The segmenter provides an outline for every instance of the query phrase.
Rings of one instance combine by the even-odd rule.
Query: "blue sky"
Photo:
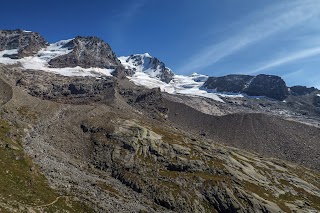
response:
[[[223,0],[135,0],[119,0],[61,1],[18,0],[1,2],[0,15],[0,29],[15,29],[19,28],[39,32],[50,42],[74,37],[78,35],[92,35],[100,37],[109,43],[118,56],[148,52],[161,60],[177,74],[190,74],[194,72],[202,73],[212,76],[219,76],[232,73],[245,74],[256,74],[263,73],[279,75],[283,77],[289,85],[299,84],[320,87],[320,0]]]

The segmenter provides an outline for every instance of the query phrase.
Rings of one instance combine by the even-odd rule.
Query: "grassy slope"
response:
[[[15,129],[3,120],[0,120],[0,190],[0,212],[26,212],[28,209],[37,212],[93,212],[93,210],[71,197],[63,196],[59,194],[51,188],[49,186],[46,179],[38,170],[29,157],[25,155],[18,139],[15,140],[11,139],[17,137],[10,137],[10,135],[15,135]]]

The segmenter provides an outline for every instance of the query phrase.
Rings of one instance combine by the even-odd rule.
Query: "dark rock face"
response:
[[[164,63],[160,61],[156,58],[153,58],[153,60],[150,60],[150,62],[154,68],[155,68],[159,67],[161,70],[159,76],[158,74],[158,78],[162,81],[166,83],[169,83],[172,79],[174,75],[174,74],[170,69],[166,67]]]
[[[284,81],[281,77],[277,76],[260,74],[253,78],[251,82],[249,84],[244,90],[245,93],[251,96],[265,96],[274,99],[283,101],[288,95],[288,89],[285,82]]]
[[[319,94],[317,95],[315,95],[313,100],[313,104],[317,107],[320,107],[320,98]]]
[[[117,83],[113,77],[105,77],[100,79],[88,77],[89,78],[77,77],[69,77],[43,72],[40,73],[36,71],[25,71],[22,73],[18,71],[9,77],[16,80],[16,86],[20,87],[25,88],[28,93],[33,96],[38,97],[42,99],[53,101],[61,103],[74,104],[87,104],[99,102],[109,102],[115,98],[115,88]]]
[[[21,30],[0,30],[0,51],[5,50],[19,49],[17,54],[7,55],[3,55],[6,57],[17,59],[29,56],[35,55],[40,49],[44,48],[49,45],[48,44],[43,37],[38,34],[39,33],[25,31]]]
[[[117,66],[119,67],[116,67],[114,71],[111,74],[115,77],[120,78],[118,79],[123,79],[127,76],[132,76],[134,73],[134,71],[130,69],[125,69],[125,68],[121,66]]]
[[[229,75],[221,77],[209,77],[207,81],[204,83],[203,88],[210,90],[215,90],[218,92],[227,92],[240,93],[244,93],[250,96],[265,96],[273,99],[280,100],[284,100],[288,95],[288,90],[286,85],[282,78],[277,76],[260,74],[256,76],[244,75]]]
[[[53,59],[48,63],[53,67],[59,68],[70,67],[74,67],[79,66],[85,68],[95,67],[104,68],[108,68],[112,69],[122,65],[115,54],[112,50],[110,46],[102,40],[96,37],[82,37],[78,36],[64,46],[70,49],[73,49],[73,51],[65,55],[60,56]]]
[[[238,93],[242,91],[243,91],[246,86],[253,78],[253,76],[245,75],[226,75],[228,76],[216,77],[209,77],[203,86],[205,89],[209,89],[216,90],[219,92],[227,92]]]
[[[150,89],[138,88],[134,90],[130,88],[120,88],[119,90],[119,94],[126,100],[128,104],[136,108],[141,109],[147,110],[154,117],[160,115],[158,114],[163,115],[167,114],[168,110],[164,103],[163,99],[162,94],[159,88]]]
[[[303,86],[292,86],[294,87],[290,87],[290,94],[297,96],[306,95],[312,93],[312,92],[317,91],[317,89],[313,87],[307,88],[309,87]]]

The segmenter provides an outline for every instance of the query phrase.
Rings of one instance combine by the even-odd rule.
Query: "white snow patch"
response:
[[[197,82],[193,79],[199,76],[191,75],[192,76],[175,75],[172,81],[168,84],[157,79],[153,78],[149,75],[145,73],[141,72],[136,72],[133,76],[128,78],[132,81],[137,85],[144,86],[148,88],[160,88],[162,92],[166,92],[172,94],[181,94],[193,96],[198,96],[210,98],[220,102],[224,102],[217,94],[206,92],[208,91],[202,90],[200,88],[204,82]]]
[[[320,94],[317,94],[318,97],[320,97]]]
[[[144,57],[152,58],[152,56],[148,53],[144,53],[144,55],[143,53]]]
[[[27,57],[20,59],[11,59],[2,56],[5,54],[18,54],[18,49],[12,50],[8,50],[0,51],[0,63],[7,64],[19,64],[25,69],[41,70],[43,71],[52,72],[63,75],[68,76],[101,76],[99,75],[111,76],[111,74],[114,70],[113,69],[91,68],[74,67],[60,68],[53,68],[49,67],[50,60],[56,57],[70,53],[73,50],[63,47],[63,46],[69,42],[74,39],[67,39],[69,40],[64,40],[51,44],[47,47],[41,50],[34,56]]]
[[[0,51],[0,63],[5,64],[14,64],[15,62],[11,59],[7,57],[4,57],[5,54],[12,55],[12,54],[16,54],[18,53],[18,49],[13,49],[9,50],[6,50]]]

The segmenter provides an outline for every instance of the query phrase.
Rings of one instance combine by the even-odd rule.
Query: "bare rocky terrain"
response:
[[[8,165],[0,175],[0,180],[6,180],[7,187],[19,182],[21,190],[28,192],[22,195],[15,191],[0,193],[0,212],[80,212],[79,208],[85,212],[315,212],[320,211],[320,200],[319,145],[320,131],[317,125],[307,125],[309,115],[315,122],[318,118],[317,114],[312,111],[307,115],[300,114],[286,105],[282,108],[274,102],[262,101],[230,99],[226,98],[224,103],[206,99],[186,96],[174,96],[162,93],[157,89],[151,90],[136,86],[125,78],[107,77],[100,78],[90,77],[69,77],[33,70],[22,70],[17,67],[0,66],[0,126],[1,156],[10,156],[0,160]],[[39,185],[46,188],[47,200],[41,200],[43,190],[38,189]],[[27,169],[19,173],[15,168],[19,166]],[[14,180],[6,177],[11,174],[15,175]],[[285,109],[291,113],[280,114]],[[32,191],[35,198],[28,196]],[[293,113],[301,119],[294,118]]]

